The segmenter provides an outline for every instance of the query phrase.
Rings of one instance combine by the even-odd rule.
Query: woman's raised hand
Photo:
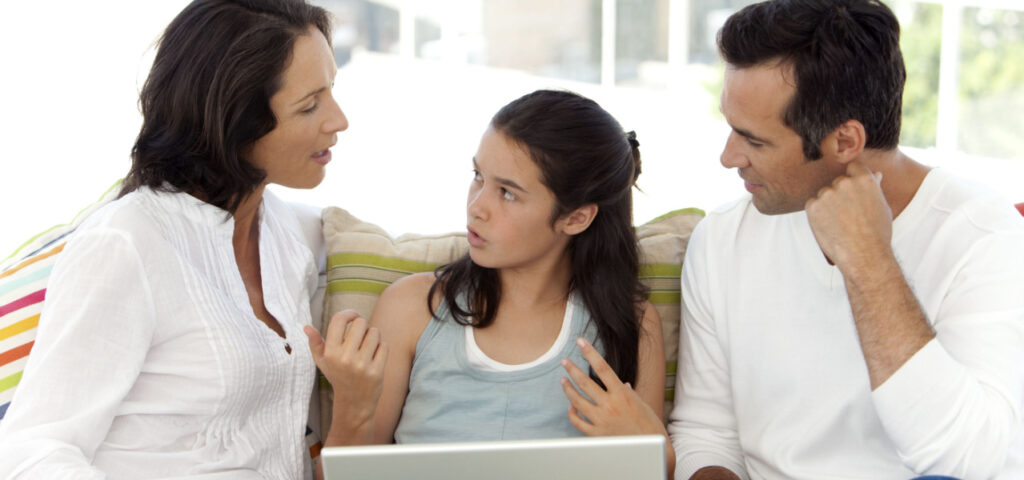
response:
[[[325,445],[360,444],[372,441],[372,423],[378,400],[381,396],[384,371],[388,352],[387,345],[382,342],[377,328],[368,327],[368,322],[353,310],[344,310],[334,315],[328,327],[325,340],[314,328],[308,326],[304,328],[315,363],[331,384],[334,392],[334,400],[331,430],[325,441]]]

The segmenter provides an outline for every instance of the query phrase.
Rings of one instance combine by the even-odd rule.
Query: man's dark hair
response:
[[[125,180],[121,196],[143,186],[162,190],[181,191],[199,196],[205,201],[233,213],[243,199],[265,180],[266,173],[253,165],[244,157],[255,141],[274,129],[277,122],[269,103],[272,96],[281,88],[282,75],[291,59],[295,39],[315,27],[330,41],[330,21],[326,11],[299,0],[195,0],[179,13],[163,33],[152,68],[140,94],[140,106],[143,124],[132,151],[132,166]]]
[[[792,67],[797,90],[783,115],[783,122],[801,136],[805,156],[810,159],[822,158],[821,141],[847,120],[854,119],[862,123],[866,132],[866,148],[889,150],[898,145],[901,122],[902,96],[906,75],[899,43],[899,24],[893,12],[878,0],[771,0],[748,6],[730,17],[718,34],[718,47],[723,58],[731,67],[744,68],[775,62]]]

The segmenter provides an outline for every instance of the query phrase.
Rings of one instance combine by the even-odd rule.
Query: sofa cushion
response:
[[[327,280],[322,331],[326,331],[331,316],[342,309],[353,309],[365,318],[369,318],[380,293],[395,280],[413,273],[431,271],[460,257],[469,250],[464,232],[439,235],[406,234],[394,238],[379,226],[362,221],[341,208],[329,207],[322,212],[323,229],[327,256]],[[649,299],[661,316],[665,348],[667,374],[665,382],[666,419],[673,400],[681,307],[680,279],[682,262],[691,231],[705,214],[699,209],[684,209],[667,213],[636,228],[641,252],[640,280],[651,289]],[[325,432],[330,423],[331,406],[333,399],[329,384],[321,376],[321,427]]]

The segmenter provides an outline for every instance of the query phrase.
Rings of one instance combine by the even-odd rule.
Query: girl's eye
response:
[[[313,105],[306,109],[300,111],[300,113],[304,114],[308,114],[312,113],[318,108],[318,104],[313,103]]]
[[[516,196],[510,191],[504,188],[501,189],[503,199],[507,200],[508,201],[514,201],[516,200]]]
[[[482,176],[478,170],[474,169],[473,170],[473,180],[478,182],[482,180]]]

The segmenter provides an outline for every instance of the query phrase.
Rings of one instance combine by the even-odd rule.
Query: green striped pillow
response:
[[[433,270],[465,254],[468,249],[465,233],[454,233],[432,236],[408,234],[393,238],[380,227],[360,220],[339,207],[329,207],[323,210],[322,218],[327,255],[327,280],[323,324],[325,330],[332,314],[343,309],[352,309],[369,319],[379,294],[394,281],[409,274]],[[700,209],[683,209],[668,213],[636,228],[641,251],[641,280],[651,289],[650,300],[662,319],[666,361],[666,418],[673,401],[681,306],[680,279],[682,261],[691,231],[705,214]],[[329,385],[321,379],[321,405],[323,432],[329,427],[332,398]]]

